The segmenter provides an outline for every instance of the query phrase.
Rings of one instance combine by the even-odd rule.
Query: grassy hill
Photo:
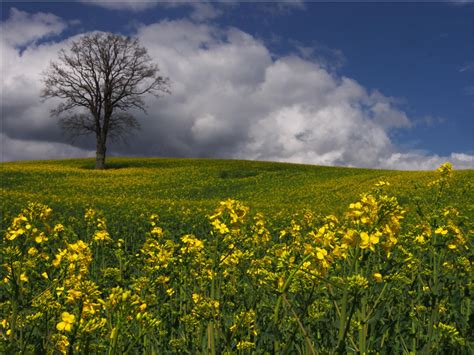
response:
[[[412,203],[410,196],[426,191],[428,182],[434,179],[434,172],[415,172],[329,167],[281,163],[229,160],[140,158],[110,158],[106,171],[95,171],[93,159],[80,159],[3,163],[1,173],[4,218],[16,213],[29,202],[42,202],[68,215],[82,214],[88,206],[103,210],[108,217],[115,217],[119,220],[134,218],[141,214],[159,213],[165,218],[192,211],[195,215],[212,213],[220,201],[230,198],[238,199],[253,210],[258,210],[273,218],[280,218],[307,210],[320,214],[339,213],[345,210],[350,203],[358,199],[360,194],[371,190],[376,182],[382,179],[390,183],[389,193],[397,196],[401,204],[409,207]],[[453,201],[466,208],[472,208],[474,201],[471,191],[474,178],[474,170],[455,171],[453,195],[463,196],[463,202],[454,196]]]
[[[169,230],[179,233],[189,233],[198,226],[205,228],[208,216],[213,212],[220,202],[229,198],[237,199],[250,208],[250,214],[260,212],[279,226],[287,225],[297,215],[310,211],[317,216],[324,216],[329,214],[342,215],[350,203],[356,201],[362,193],[370,192],[378,181],[383,179],[389,182],[388,193],[397,197],[401,205],[408,210],[415,208],[414,196],[431,195],[427,184],[435,178],[436,173],[431,171],[399,171],[330,167],[282,163],[230,160],[147,158],[109,158],[106,171],[95,171],[93,159],[77,159],[3,163],[1,168],[3,225],[7,225],[29,202],[41,202],[51,207],[60,221],[65,222],[69,219],[82,220],[86,209],[91,208],[103,211],[112,234],[126,234],[128,238],[143,237],[142,228],[148,216],[156,212],[160,217],[160,223]],[[456,206],[466,215],[474,216],[474,198],[471,192],[474,179],[474,170],[455,171],[447,202]]]
[[[268,353],[291,354],[392,352],[473,354],[472,329],[472,300],[473,170],[454,171],[446,164],[436,172],[409,172],[340,168],[261,162],[194,159],[115,159],[110,159],[107,171],[94,171],[92,159],[7,163],[1,165],[2,216],[0,312],[5,315],[0,324],[0,353],[205,353]]]

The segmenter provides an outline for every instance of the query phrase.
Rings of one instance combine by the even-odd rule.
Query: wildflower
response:
[[[24,234],[26,232],[22,228],[15,230],[11,230],[9,229],[6,235],[6,239],[12,241],[14,240],[18,237]]]
[[[251,349],[255,348],[255,344],[254,342],[244,341],[240,341],[239,343],[238,341],[237,348],[238,350],[242,350]]]
[[[27,255],[34,256],[38,254],[38,250],[34,247],[30,247],[32,248],[29,248],[27,252],[29,254]]]
[[[181,248],[182,253],[188,251],[189,252],[202,250],[204,247],[204,243],[193,235],[186,235],[181,238],[182,242],[186,244],[186,247]]]
[[[74,300],[78,299],[82,296],[82,292],[77,290],[71,289],[67,291],[67,293],[66,300],[69,302],[74,302]]]
[[[375,245],[379,243],[379,233],[371,234],[369,237],[369,234],[365,232],[361,232],[363,233],[360,233],[360,237],[361,241],[359,245],[361,249],[371,248],[369,249],[373,251],[375,250],[374,245]]]
[[[86,221],[91,221],[94,217],[96,213],[97,212],[92,209],[87,209],[84,217]]]
[[[95,232],[93,238],[96,241],[107,241],[111,240],[109,233],[105,230],[99,230]]]
[[[421,244],[425,243],[425,239],[423,235],[420,235],[416,237],[415,240],[417,242]]]
[[[68,250],[62,250],[60,249],[58,253],[55,257],[55,260],[53,260],[52,264],[54,267],[58,267],[59,266],[61,262],[63,257],[66,255],[67,251]]]
[[[380,282],[382,281],[382,275],[379,273],[375,273],[372,275],[374,280],[379,283]]]
[[[157,237],[159,237],[163,236],[163,231],[161,227],[156,227],[156,226],[152,229],[151,234]]]
[[[75,317],[74,315],[67,312],[63,312],[61,315],[61,320],[63,320],[56,325],[57,330],[62,331],[70,332],[74,323],[75,319]]]
[[[62,295],[63,291],[64,291],[64,287],[57,287],[56,290],[56,295],[58,296]]]
[[[36,243],[41,243],[48,240],[48,239],[44,233],[42,233],[35,238]]]
[[[194,302],[195,303],[199,303],[202,298],[199,294],[194,294],[196,293],[192,294],[192,298]]]
[[[327,252],[325,249],[322,249],[318,247],[316,249],[316,255],[317,259],[322,260],[324,260],[328,253]]]
[[[20,281],[24,282],[28,282],[29,279],[28,278],[25,273],[22,273],[20,276]]]
[[[443,227],[439,227],[435,230],[435,234],[446,235],[448,232],[448,230]]]
[[[54,228],[54,232],[59,233],[59,232],[63,232],[64,230],[64,226],[61,224],[56,224]]]
[[[361,275],[356,274],[358,275],[354,275],[347,277],[347,281],[350,289],[358,292],[364,289],[368,289],[368,280],[364,277]]]
[[[217,219],[216,219],[211,223],[220,234],[225,234],[230,232],[228,228],[225,223],[224,223]]]

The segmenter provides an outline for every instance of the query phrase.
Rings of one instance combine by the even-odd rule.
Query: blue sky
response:
[[[290,161],[334,165],[405,168],[416,168],[421,160],[429,161],[428,167],[456,153],[462,167],[473,167],[474,148],[474,4],[454,2],[434,3],[236,3],[228,4],[203,2],[190,4],[176,3],[102,3],[94,1],[85,4],[69,2],[2,3],[2,23],[5,29],[15,27],[11,10],[26,14],[18,17],[34,23],[34,14],[42,13],[56,16],[46,26],[53,26],[55,21],[62,23],[61,29],[45,30],[44,36],[9,44],[21,56],[23,51],[44,50],[77,34],[96,30],[143,36],[143,44],[153,40],[153,36],[145,36],[149,31],[167,28],[180,33],[181,29],[203,31],[211,37],[213,46],[240,45],[230,33],[235,30],[251,39],[253,44],[268,53],[262,71],[267,73],[281,62],[296,72],[305,65],[317,65],[328,77],[318,85],[301,84],[310,91],[304,100],[289,101],[271,114],[257,106],[248,107],[252,122],[260,121],[251,131],[233,127],[234,133],[230,141],[227,130],[214,128],[239,119],[234,115],[224,118],[218,117],[223,108],[217,108],[210,95],[200,101],[209,103],[208,109],[193,117],[184,118],[179,127],[189,127],[189,135],[183,134],[181,146],[179,141],[148,144],[142,148],[128,150],[120,144],[113,148],[114,154],[188,156],[209,156]],[[377,153],[369,152],[370,159],[358,160],[349,154],[353,147],[340,144],[331,148],[330,143],[314,149],[316,136],[305,141],[307,146],[290,141],[287,134],[294,129],[282,123],[276,125],[287,132],[280,135],[263,135],[255,132],[287,118],[300,123],[301,131],[295,130],[294,137],[306,136],[311,127],[316,129],[332,118],[314,118],[319,106],[311,107],[311,89],[318,93],[328,86],[343,87],[344,77],[355,83],[358,89],[366,91],[354,102],[352,93],[342,97],[352,105],[386,107],[383,118],[376,118],[379,111],[360,109],[361,114],[374,117],[358,117],[360,129],[369,120],[378,121],[379,126],[369,126],[376,132],[383,131],[383,138],[372,135],[375,143],[367,142],[368,146],[380,144]],[[64,146],[68,144],[60,134],[45,134],[46,126],[24,135],[18,133],[16,126],[7,121],[3,134],[13,143],[37,141]],[[61,156],[79,154],[75,149],[87,150],[90,144],[85,141],[78,143]],[[348,135],[363,156],[365,148],[359,144],[364,135]],[[171,96],[168,102],[161,102],[167,114],[179,114],[179,110],[173,111]],[[251,61],[259,57],[242,58],[244,65],[260,67]],[[327,104],[328,112],[338,112],[337,102]],[[297,90],[299,83],[289,80],[288,90]],[[187,40],[185,30],[181,36],[173,37],[173,41]],[[274,146],[264,140],[281,140],[281,146]],[[167,127],[167,118],[161,118],[160,131]],[[29,158],[27,153],[18,157],[4,157],[5,160]],[[242,102],[227,102],[230,111]],[[222,143],[227,141],[232,143],[220,149],[214,142]],[[204,135],[195,133],[204,126],[208,129]],[[190,85],[180,78],[181,73],[175,75],[183,85]],[[381,163],[384,158],[393,160],[391,164]],[[173,69],[166,72],[173,82]],[[14,113],[14,107],[1,108]],[[166,58],[161,58],[166,70]],[[264,98],[274,97],[268,92]],[[14,90],[7,87],[3,91]]]

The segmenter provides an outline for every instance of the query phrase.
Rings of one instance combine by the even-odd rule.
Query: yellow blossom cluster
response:
[[[219,203],[216,210],[203,220],[189,216],[188,223],[180,223],[172,230],[167,223],[168,215],[140,215],[140,222],[130,227],[105,216],[106,212],[91,208],[86,210],[84,217],[64,216],[55,221],[50,207],[33,203],[10,219],[2,240],[0,350],[4,353],[230,353],[372,353],[388,351],[395,353],[424,352],[468,353],[472,346],[471,301],[469,295],[472,288],[472,219],[465,216],[462,207],[443,204],[444,191],[450,187],[451,166],[443,165],[437,173],[444,182],[430,185],[436,192],[418,199],[408,208],[398,199],[387,194],[392,184],[379,179],[372,191],[361,195],[359,200],[349,204],[346,212],[324,216],[314,211],[283,215],[277,220],[247,207],[240,201],[229,199]]]

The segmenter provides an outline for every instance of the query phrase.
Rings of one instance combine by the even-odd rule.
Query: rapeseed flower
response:
[[[435,234],[445,235],[449,232],[448,231],[445,227],[441,226],[439,227],[435,230]]]
[[[375,273],[372,275],[374,280],[377,282],[381,282],[383,279],[382,275],[381,274],[377,272],[378,273]]]
[[[215,220],[211,222],[211,223],[217,231],[221,234],[225,234],[230,232],[229,228],[227,227],[225,223],[221,222],[219,219],[215,219]]]
[[[365,232],[361,232],[363,233],[360,233],[360,243],[359,245],[361,249],[365,249],[368,248],[373,251],[375,250],[375,245],[379,243],[379,239],[380,233],[374,233],[369,235],[369,234]]]
[[[56,327],[58,331],[63,331],[70,332],[72,329],[73,325],[75,321],[75,317],[74,315],[67,312],[63,312],[61,315],[61,322],[57,323]]]

